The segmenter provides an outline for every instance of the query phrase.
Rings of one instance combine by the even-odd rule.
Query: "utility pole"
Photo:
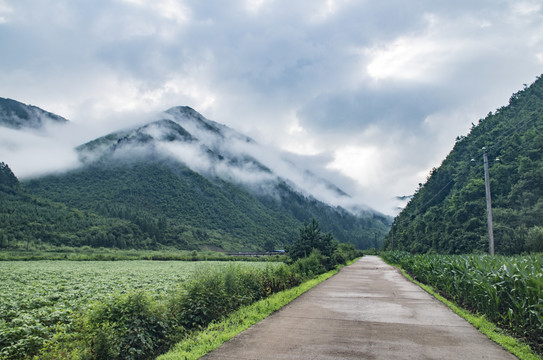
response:
[[[485,152],[483,154],[484,162],[485,184],[486,193],[487,213],[488,226],[489,240],[489,251],[490,255],[494,255],[494,245],[493,224],[491,198],[490,184],[488,159],[486,150],[486,146],[481,149]]]
[[[393,228],[394,226],[394,222],[391,227],[392,243],[392,251],[394,251],[394,232]]]

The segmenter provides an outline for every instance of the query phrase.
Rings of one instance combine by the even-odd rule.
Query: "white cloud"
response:
[[[208,117],[249,135],[265,145],[323,157],[322,166],[353,178],[358,185],[341,180],[362,201],[386,210],[392,206],[394,196],[412,192],[433,166],[437,166],[461,131],[465,134],[471,122],[505,104],[511,94],[540,74],[543,61],[543,17],[541,1],[476,2],[464,0],[449,2],[415,0],[408,3],[328,0],[240,0],[227,3],[166,0],[97,0],[92,2],[24,0],[0,0],[0,41],[3,47],[0,62],[0,95],[36,105],[68,118],[86,131],[76,137],[95,137],[116,129],[145,121],[152,114],[176,105],[189,105]],[[12,157],[14,168],[23,168],[28,156]],[[381,166],[371,162],[372,158],[381,159]]]
[[[540,11],[542,6],[542,4],[538,1],[518,1],[520,2],[515,2],[512,6],[513,12],[518,15],[525,16],[531,15]]]
[[[333,161],[327,165],[327,168],[336,170],[350,177],[363,187],[374,187],[379,184],[383,176],[382,161],[381,157],[382,153],[374,146],[365,147],[357,146],[348,146],[339,149],[335,152]]]
[[[10,6],[6,0],[0,0],[0,24],[5,23],[9,20],[4,16],[13,12],[13,10],[11,6]]]
[[[2,161],[8,164],[18,178],[22,179],[46,174],[54,172],[61,172],[75,167],[79,165],[78,159],[74,149],[74,137],[68,135],[74,130],[64,126],[49,126],[48,132],[28,131],[20,131],[7,128],[0,128],[0,152],[2,155]]]

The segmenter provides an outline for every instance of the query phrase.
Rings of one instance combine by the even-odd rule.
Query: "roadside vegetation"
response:
[[[543,288],[543,254],[537,254],[511,257],[480,255],[417,255],[396,251],[381,253],[382,257],[389,263],[398,265],[415,279],[436,289],[440,294],[474,313],[482,316],[514,336],[529,344],[539,354],[543,353]]]
[[[250,263],[236,262],[232,263],[164,262],[137,261],[91,262],[41,261],[31,262],[0,262],[0,307],[0,359],[151,359],[165,352],[175,344],[243,307],[306,282],[360,255],[353,245],[340,244],[329,234],[323,234],[315,220],[301,228],[299,239],[286,251],[293,256],[285,257],[286,262]],[[303,247],[307,256],[294,255]],[[110,269],[105,277],[104,269],[109,265]]]

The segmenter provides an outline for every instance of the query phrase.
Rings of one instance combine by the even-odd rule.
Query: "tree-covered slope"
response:
[[[406,207],[394,220],[393,229],[387,237],[384,247],[407,250],[414,252],[467,253],[475,251],[488,251],[488,240],[483,161],[483,146],[488,154],[496,253],[508,254],[543,250],[543,78],[539,77],[532,85],[512,95],[509,104],[488,115],[472,128],[469,135],[458,137],[454,148],[438,168],[433,170],[424,185],[420,187]]]
[[[34,194],[78,208],[93,211],[105,216],[129,220],[143,229],[152,228],[155,223],[158,227],[158,236],[154,237],[159,243],[184,248],[196,248],[200,246],[212,246],[228,250],[241,249],[261,249],[267,241],[279,246],[293,239],[298,224],[294,219],[281,212],[270,210],[257,201],[255,197],[232,184],[217,179],[213,182],[182,165],[166,159],[151,161],[121,161],[88,166],[62,175],[53,175],[33,180],[25,184],[25,188]]]
[[[148,238],[134,223],[116,218],[107,218],[91,212],[68,207],[64,204],[42,199],[22,190],[18,180],[6,164],[0,162],[0,248],[35,248],[46,244],[54,246],[102,246],[107,241],[112,243],[114,247],[131,248],[148,247],[153,244],[147,244]]]
[[[33,194],[108,217],[123,219],[135,224],[154,241],[164,245],[190,249],[204,246],[228,250],[278,248],[284,247],[294,239],[301,224],[313,217],[321,222],[324,231],[332,231],[341,242],[351,242],[360,248],[376,247],[374,241],[387,231],[387,219],[383,217],[358,217],[342,209],[337,209],[297,193],[283,183],[280,197],[254,194],[241,186],[216,178],[207,178],[172,160],[165,158],[155,160],[121,161],[91,165],[65,174],[48,176],[26,182],[25,189]]]

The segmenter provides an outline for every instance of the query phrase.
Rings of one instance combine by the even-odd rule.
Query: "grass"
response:
[[[274,294],[267,298],[240,309],[221,321],[210,324],[205,330],[191,333],[186,336],[181,342],[177,344],[167,353],[157,358],[159,360],[197,359],[212,351],[241,332],[247,329],[267,317],[321,282],[329,278],[337,273],[339,268],[325,273],[294,288]],[[349,262],[347,265],[354,263],[356,259]]]
[[[543,360],[543,357],[537,354],[531,350],[530,346],[509,335],[505,334],[503,330],[493,323],[489,321],[483,316],[476,315],[456,305],[456,304],[440,295],[433,287],[422,283],[414,279],[402,268],[395,264],[389,264],[399,268],[404,276],[411,281],[433,296],[471,324],[490,339],[498,344],[508,351],[516,356],[521,360]]]

